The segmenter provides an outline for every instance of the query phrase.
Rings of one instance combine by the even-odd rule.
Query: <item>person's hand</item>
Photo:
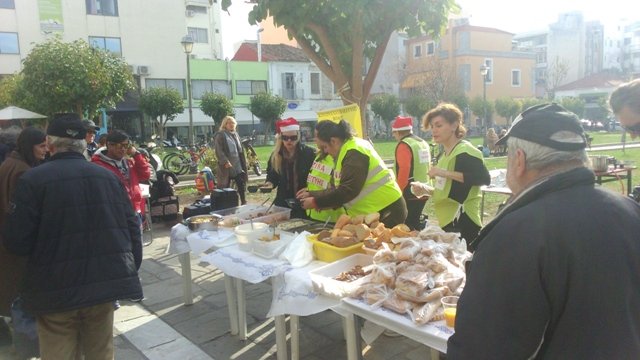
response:
[[[224,168],[227,169],[231,168],[233,167],[231,163],[229,162],[228,162],[224,164]]]
[[[137,151],[135,147],[132,145],[130,145],[130,146],[127,150],[126,154],[130,157],[133,157]]]
[[[307,188],[302,188],[304,189],[300,189],[296,194],[296,198],[299,199],[303,199],[309,197],[310,197],[310,195]]]
[[[311,209],[315,208],[315,199],[312,197],[305,197],[307,198],[299,199],[300,205],[303,209],[308,210],[306,209]]]
[[[429,169],[428,174],[430,178],[434,178],[438,176],[443,177],[444,177],[444,170],[440,168],[434,166]]]

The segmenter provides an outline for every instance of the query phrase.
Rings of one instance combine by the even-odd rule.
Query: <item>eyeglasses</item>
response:
[[[296,141],[298,140],[298,136],[296,135],[289,136],[283,135],[281,137],[283,141]]]
[[[131,144],[127,142],[128,143],[108,143],[115,147],[120,148],[127,149],[131,147]]]
[[[638,123],[628,126],[621,126],[624,130],[631,133],[640,134],[640,123]]]

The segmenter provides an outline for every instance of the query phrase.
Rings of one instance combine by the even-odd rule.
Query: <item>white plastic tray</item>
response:
[[[319,293],[327,296],[340,299],[346,296],[350,293],[358,288],[363,281],[363,278],[350,282],[336,280],[333,278],[345,271],[348,271],[357,265],[366,266],[372,264],[372,257],[365,254],[354,254],[316,269],[310,271],[309,273],[314,290]]]

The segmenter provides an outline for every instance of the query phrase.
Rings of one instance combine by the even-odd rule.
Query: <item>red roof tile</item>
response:
[[[272,61],[287,62],[312,62],[304,53],[301,49],[285,44],[261,44],[262,61],[268,62]],[[254,42],[243,42],[235,54],[232,60],[241,61],[257,61],[257,44]]]

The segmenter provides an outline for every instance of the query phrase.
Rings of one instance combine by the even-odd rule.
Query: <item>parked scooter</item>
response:
[[[253,143],[255,140],[255,130],[251,135],[251,136],[243,138],[241,141],[243,149],[244,149],[249,168],[253,169],[254,173],[259,177],[262,173],[260,163],[256,152],[253,147]]]

